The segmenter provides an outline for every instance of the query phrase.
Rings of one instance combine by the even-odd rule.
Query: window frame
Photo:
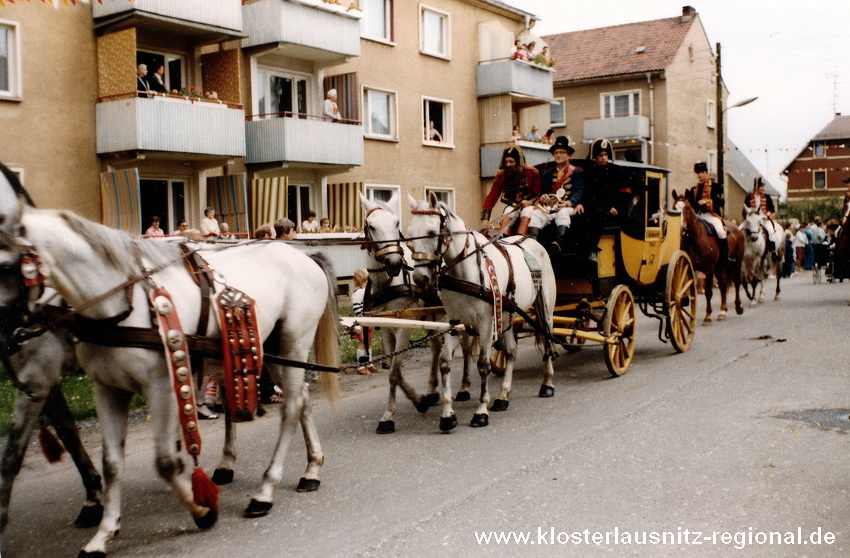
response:
[[[385,44],[391,46],[395,46],[398,44],[394,40],[394,0],[374,0],[377,1],[382,1],[384,5],[384,9],[386,16],[385,37],[370,35],[368,31],[368,9],[363,9],[361,19],[360,32],[361,38]]]
[[[814,141],[812,147],[812,156],[818,158],[825,157],[825,146],[824,142],[820,141]]]
[[[419,47],[420,53],[429,56],[446,60],[451,60],[451,14],[423,4],[419,4]],[[425,43],[426,36],[425,29],[425,13],[428,12],[443,17],[445,21],[445,25],[443,31],[444,52],[433,52],[426,50]]]
[[[364,85],[362,88],[362,107],[364,138],[387,141],[398,141],[398,95],[397,91]],[[373,132],[371,129],[371,115],[369,111],[369,105],[368,94],[372,91],[387,94],[390,98],[391,106],[389,107],[390,125],[390,134],[388,135]]]
[[[707,159],[706,161],[709,173],[712,174],[717,175],[718,171],[718,158],[716,150],[707,150]]]
[[[165,68],[165,87],[169,92],[175,89],[179,90],[188,86],[188,78],[189,58],[186,54],[173,51],[162,51],[143,48],[137,48],[136,51],[137,64],[139,61],[139,53],[146,57],[154,56],[155,57],[162,57],[162,63]],[[169,62],[180,61],[180,73],[181,87],[174,87],[171,82]],[[148,75],[152,75],[153,70],[148,62],[142,62],[148,64]]]
[[[9,20],[0,19],[0,26],[9,30],[9,36],[7,42],[8,55],[7,60],[7,67],[8,89],[0,90],[0,100],[14,101],[18,101],[22,100],[23,92],[23,74],[21,50],[21,27],[20,22]]]
[[[827,174],[827,170],[814,170],[812,174],[813,178],[812,189],[815,190],[828,190]],[[821,187],[818,186],[818,181],[817,179],[819,175],[823,177],[823,186]]]
[[[450,202],[447,204],[452,212],[456,214],[456,190],[454,187],[434,186],[425,186],[424,189],[425,195],[425,199],[428,200],[432,191],[436,194],[441,193],[447,194]]]
[[[635,96],[637,96],[637,105],[639,109],[642,101],[640,88],[631,90],[607,92],[600,93],[600,118],[615,118],[636,116],[641,114],[639,110],[635,111]],[[629,96],[629,113],[625,115],[621,116],[616,115],[615,105],[611,105],[611,116],[606,116],[606,107],[607,105],[606,98],[610,98],[612,103],[615,97],[624,95]]]
[[[314,113],[315,109],[313,102],[316,87],[312,74],[266,66],[257,66],[255,78],[265,77],[262,81],[263,91],[262,95],[258,95],[257,86],[257,80],[252,80],[252,90],[254,115],[267,114],[260,119],[285,118],[277,113],[265,112],[259,105],[261,99],[270,106],[270,78],[274,76],[282,78],[292,79],[293,106],[297,109],[298,99],[297,84],[298,80],[304,80],[306,84],[305,97],[305,111],[303,115],[296,110],[289,117],[299,117],[303,118]]]
[[[566,120],[565,97],[556,97],[552,100],[555,102],[550,103],[550,128],[561,127],[566,126]],[[552,107],[560,104],[562,116],[562,120],[557,122],[552,121]]]
[[[426,96],[422,96],[421,108],[422,112],[422,128],[420,128],[420,135],[422,139],[422,145],[429,146],[447,148],[454,148],[453,123],[453,102],[449,100]],[[429,102],[440,103],[444,108],[442,129],[440,132],[443,138],[443,143],[426,139],[427,125],[426,123],[430,121],[430,109],[426,110]],[[448,118],[446,118],[446,107],[448,107]]]
[[[389,191],[393,192],[390,196],[396,195],[395,214],[401,218],[401,186],[392,184],[368,183],[364,183],[364,187],[365,195],[369,200],[374,202],[379,201],[386,204],[383,200],[376,200],[373,193],[378,190]]]
[[[707,100],[706,126],[710,129],[715,129],[717,120],[716,107],[716,103],[711,100]]]

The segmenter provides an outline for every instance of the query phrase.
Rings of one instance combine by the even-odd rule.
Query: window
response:
[[[425,187],[425,196],[427,200],[432,192],[435,195],[438,201],[446,204],[453,213],[455,211],[454,200],[454,190],[450,188],[429,188]]]
[[[717,152],[710,149],[707,153],[707,164],[708,170],[710,174],[716,174],[718,171],[718,167]]]
[[[640,113],[640,91],[633,91],[631,92],[603,94],[601,97],[601,118],[624,117],[636,115]]]
[[[396,126],[396,95],[392,92],[364,88],[364,135],[371,138],[382,139],[397,139]]]
[[[152,216],[157,215],[161,220],[160,226],[167,235],[177,228],[179,221],[186,218],[186,209],[185,180],[161,180],[141,179],[140,184],[140,204],[142,215],[142,230],[146,230],[150,224]]]
[[[155,68],[159,65],[163,65],[166,69],[163,75],[164,85],[168,91],[176,90],[178,91],[183,88],[186,82],[185,69],[186,65],[183,56],[174,53],[137,51],[136,58],[136,64],[146,64],[148,69],[148,77],[152,76]]]
[[[709,100],[707,103],[706,122],[708,128],[713,129],[716,127],[716,106],[714,102]]]
[[[827,182],[826,171],[822,170],[817,170],[819,171],[814,171],[813,175],[814,181],[814,189],[827,189]]]
[[[0,20],[0,99],[18,99],[21,95],[21,71],[19,26],[17,22]]]
[[[302,222],[307,219],[310,207],[310,187],[306,185],[295,185],[291,184],[288,186],[287,201],[287,218],[297,225],[295,226],[300,228]]]
[[[262,115],[266,118],[275,117],[291,117],[297,115],[304,119],[308,111],[308,96],[311,90],[311,85],[306,76],[276,72],[269,70],[259,70],[256,75],[255,89],[256,93],[255,98],[257,103],[256,114]]]
[[[450,50],[449,39],[450,35],[449,24],[450,26],[449,14],[432,9],[420,5],[420,51],[425,54],[446,58],[450,57]]]
[[[392,0],[361,0],[361,5],[363,12],[361,20],[361,35],[366,38],[379,40],[389,42],[393,40],[392,31]]]
[[[396,185],[374,185],[366,184],[365,186],[366,196],[370,201],[388,203],[393,195],[398,195],[392,208],[396,215],[401,215],[400,204],[400,196],[398,196],[400,189],[400,187]]]
[[[824,143],[822,142],[814,142],[813,147],[813,152],[815,157],[824,157],[825,153]]]
[[[453,147],[452,121],[451,112],[452,107],[451,102],[442,100],[425,98],[423,97],[423,142],[427,145],[437,145],[449,147]]]
[[[550,105],[550,127],[565,126],[565,98],[556,98]]]

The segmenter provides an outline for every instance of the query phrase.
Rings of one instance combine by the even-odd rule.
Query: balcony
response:
[[[650,132],[649,118],[642,115],[607,118],[589,119],[584,121],[584,139],[590,141],[599,138],[605,138],[610,140],[617,139],[632,139],[649,138]]]
[[[242,6],[240,0],[178,0],[111,0],[107,2],[92,2],[92,10],[96,28],[109,27],[133,27],[148,28],[159,36],[175,35],[190,39],[194,44],[203,44],[223,41],[243,36]]]
[[[347,11],[338,6],[315,0],[261,0],[243,5],[244,30],[247,37],[242,42],[242,47],[273,46],[274,54],[304,60],[311,60],[321,67],[343,63],[349,58],[360,55],[360,12],[356,10]]]
[[[285,163],[291,166],[312,167],[328,165],[345,167],[341,172],[349,167],[364,165],[363,125],[324,121],[315,117],[309,118],[285,117],[250,121],[245,123],[245,134],[247,151],[246,164],[276,163]]]
[[[508,144],[507,140],[505,143],[485,145],[480,148],[481,164],[481,178],[493,178],[498,170],[503,150]],[[549,150],[550,145],[542,143],[520,141],[516,144],[521,147],[525,158],[526,166],[535,166],[539,164],[545,163],[553,160]]]
[[[546,103],[550,102],[553,96],[553,70],[519,60],[502,59],[480,63],[477,67],[476,73],[478,97],[510,94],[514,96]]]
[[[97,151],[98,155],[130,151],[169,152],[206,157],[241,157],[245,155],[244,110],[223,104],[198,101],[193,102],[180,98],[160,97],[149,99],[135,97],[103,102],[96,105]]]

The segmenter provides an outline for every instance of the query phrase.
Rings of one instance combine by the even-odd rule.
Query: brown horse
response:
[[[727,312],[727,292],[730,280],[735,286],[735,309],[737,314],[743,314],[743,306],[740,296],[741,274],[741,264],[744,253],[744,242],[743,235],[733,223],[725,221],[728,231],[729,256],[736,262],[718,262],[719,250],[717,238],[709,233],[689,203],[680,198],[682,206],[682,247],[690,257],[696,269],[705,274],[706,313],[703,324],[712,322],[712,308],[711,304],[713,283],[716,276],[721,298],[721,305],[717,320],[725,320]]]

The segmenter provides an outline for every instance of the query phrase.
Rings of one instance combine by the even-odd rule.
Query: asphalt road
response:
[[[781,302],[769,301],[727,321],[700,327],[690,352],[678,355],[657,339],[655,321],[639,320],[635,361],[626,376],[612,379],[596,347],[557,360],[554,399],[539,400],[540,369],[531,341],[524,341],[509,411],[492,414],[489,428],[469,428],[475,402],[456,404],[460,424],[452,434],[440,434],[436,411],[420,416],[407,401],[400,401],[395,434],[380,436],[373,431],[386,403],[386,374],[343,377],[344,403],[335,413],[319,398],[315,408],[326,459],[320,491],[299,495],[294,490],[307,459],[300,436],[292,443],[285,478],[269,516],[248,521],[240,516],[265,467],[277,429],[276,411],[238,429],[240,451],[235,482],[223,489],[220,523],[201,533],[154,471],[149,431],[143,421],[130,430],[124,484],[122,532],[108,549],[115,557],[438,556],[812,556],[850,556],[850,386],[847,333],[850,328],[850,283],[813,285],[807,273],[785,282]],[[95,532],[72,527],[83,493],[70,460],[49,466],[33,446],[15,490],[3,551],[5,557],[73,556]],[[223,421],[202,422],[207,471],[214,468],[223,436]],[[418,386],[425,386],[424,355],[408,371]],[[99,462],[98,437],[92,432],[87,443]],[[772,532],[785,544],[757,544]],[[510,543],[497,544],[494,533],[511,537]]]

